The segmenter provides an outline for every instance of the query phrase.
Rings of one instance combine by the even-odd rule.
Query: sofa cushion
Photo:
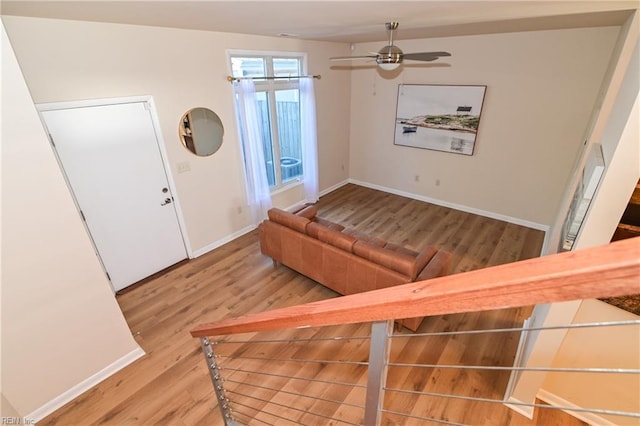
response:
[[[317,213],[317,208],[313,205],[308,205],[295,212],[296,216],[301,216],[311,220],[316,217]]]
[[[362,233],[353,229],[346,229],[341,232],[353,236],[357,239],[379,247],[384,247],[387,243],[386,241],[379,238]]]
[[[359,239],[353,246],[353,253],[372,262],[390,269],[405,275],[412,280],[416,277],[417,273],[416,258],[406,254],[400,253],[371,244]]]
[[[417,257],[419,253],[415,251],[399,245],[394,243],[388,243],[383,246],[387,249],[395,252],[405,254],[413,257]]]
[[[310,236],[335,247],[346,251],[350,253],[352,252],[352,248],[356,240],[355,238],[315,222],[310,222],[307,227],[307,234]]]
[[[316,217],[312,219],[312,221],[319,224],[339,232],[345,229],[345,227],[341,225],[322,218],[316,216]]]
[[[277,223],[300,232],[304,233],[306,229],[307,225],[310,221],[305,217],[296,215],[280,209],[276,208],[271,208],[268,212],[268,216],[270,220]]]

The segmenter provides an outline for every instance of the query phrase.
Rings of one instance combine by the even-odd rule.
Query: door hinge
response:
[[[81,216],[82,220],[86,222],[86,219],[84,214],[82,210],[79,211]]]
[[[111,279],[109,274],[106,270],[105,273],[109,281],[111,281]]]
[[[55,147],[54,139],[53,138],[51,134],[50,133],[48,134],[50,142],[53,147]]]

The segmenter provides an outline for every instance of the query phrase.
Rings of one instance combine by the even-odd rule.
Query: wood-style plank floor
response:
[[[198,340],[190,338],[189,330],[197,324],[245,314],[335,297],[332,291],[285,267],[274,268],[271,260],[260,253],[257,235],[254,231],[196,259],[185,262],[116,296],[133,335],[147,355],[104,381],[43,420],[39,425],[222,425]],[[453,273],[461,272],[538,256],[545,235],[539,231],[350,184],[320,198],[319,216],[418,250],[429,244],[436,244],[453,254]],[[392,353],[400,359],[442,362],[457,360],[508,365],[514,358],[518,336],[494,337],[469,336],[465,337],[439,337],[437,343],[419,349],[403,341],[394,344]],[[556,416],[543,422],[528,420],[499,404],[432,399],[411,395],[390,396],[386,404],[407,408],[416,415],[443,418],[466,424],[483,425],[580,424]],[[428,382],[437,383],[437,392],[464,392],[502,398],[509,375],[457,374],[437,369],[419,372],[401,368],[390,370],[389,385],[417,388]],[[530,308],[516,309],[427,318],[420,331],[435,331],[518,325],[529,315]],[[351,389],[331,395],[347,403],[357,400],[359,390]],[[357,366],[347,373],[339,372],[343,379],[363,380],[363,369]],[[360,413],[346,405],[337,409],[357,423],[362,421]],[[421,424],[391,415],[386,415],[384,424]],[[280,357],[314,350],[309,347],[292,348],[280,349]],[[300,416],[298,421],[303,424],[327,424],[331,421]],[[344,328],[339,332],[366,333],[364,324]],[[361,351],[355,343],[340,350],[358,357]],[[280,385],[306,393],[312,389],[287,383]],[[297,398],[289,396],[285,403],[294,403]],[[307,331],[313,335],[324,331]]]

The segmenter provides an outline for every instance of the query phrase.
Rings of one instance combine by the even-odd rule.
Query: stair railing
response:
[[[538,258],[455,275],[224,320],[199,326],[191,331],[192,336],[200,338],[225,424],[380,424],[382,420],[393,423],[475,424],[472,418],[454,418],[444,407],[453,407],[457,404],[515,404],[501,397],[510,373],[516,371],[630,375],[636,381],[640,369],[600,366],[575,368],[571,366],[531,367],[514,367],[515,347],[503,349],[506,355],[467,365],[461,360],[447,364],[433,362],[433,348],[439,348],[445,338],[448,344],[482,345],[493,333],[512,333],[514,343],[524,333],[595,327],[640,327],[638,320],[532,328],[516,324],[479,330],[453,330],[415,333],[393,332],[393,319],[478,312],[581,299],[621,296],[640,292],[640,237],[599,247]],[[564,410],[579,418],[584,413],[606,419],[639,421],[640,411],[602,407],[581,407],[557,405],[552,408]],[[480,383],[494,385],[489,395],[454,393],[449,389],[459,373],[472,377]],[[526,406],[540,408],[547,405],[521,403]],[[437,384],[451,382],[444,391]],[[401,387],[409,381],[412,388]]]

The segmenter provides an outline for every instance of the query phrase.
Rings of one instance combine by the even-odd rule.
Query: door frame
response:
[[[69,190],[79,215],[82,219],[80,206],[65,171],[64,167],[53,142],[45,121],[42,112],[47,111],[100,106],[117,105],[133,103],[146,103],[150,116],[161,158],[163,167],[173,199],[173,203],[176,213],[178,224],[187,255],[189,259],[193,259],[193,254],[186,230],[187,230],[176,185],[172,173],[164,139],[162,133],[153,95],[140,96],[109,98],[43,103],[35,104],[38,113],[67,186]],[[106,269],[86,222],[81,220],[95,251],[106,277]],[[113,286],[109,279],[112,290],[115,294]]]

